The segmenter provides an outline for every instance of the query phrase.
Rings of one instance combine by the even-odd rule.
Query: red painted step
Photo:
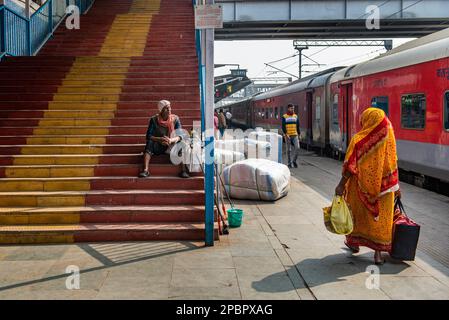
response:
[[[138,101],[121,101],[115,104],[103,101],[87,102],[82,103],[71,101],[51,101],[51,102],[55,109],[60,110],[98,110],[98,104],[110,105],[110,108],[101,108],[101,110],[106,110],[125,109],[131,110],[140,109],[149,109],[154,110],[159,100],[155,99],[156,100]],[[0,110],[44,110],[48,109],[49,101],[0,101]],[[176,101],[172,101],[172,110],[189,109],[200,109],[200,104],[196,101],[183,101],[180,100]],[[84,105],[86,109],[81,109]]]
[[[189,178],[182,178],[175,176],[169,176],[156,175],[145,178],[141,178],[134,176],[129,177],[125,176],[121,177],[115,176],[76,177],[33,178],[4,178],[0,180],[0,186],[13,183],[19,183],[23,185],[28,184],[29,188],[23,191],[53,191],[46,189],[46,183],[51,182],[66,186],[88,183],[90,186],[90,190],[157,190],[159,189],[174,190],[181,188],[188,190],[202,190],[204,187],[203,178],[199,176],[193,176]],[[54,189],[52,190],[65,190],[63,189]],[[35,169],[40,169],[36,165]]]
[[[49,177],[50,173],[56,177],[64,177],[65,171],[69,169],[72,170],[93,169],[94,176],[99,177],[127,177],[131,176],[138,177],[138,175],[142,170],[142,164],[100,164],[98,165],[45,165],[23,166],[17,165],[8,168],[27,170],[35,176],[43,172],[41,177]],[[177,176],[181,171],[181,167],[169,164],[161,164],[153,162],[150,165],[149,171],[152,176]],[[5,173],[6,167],[0,166],[0,178],[7,178]],[[82,172],[79,176],[85,176]],[[74,175],[74,172],[68,173]]]
[[[89,161],[100,164],[141,164],[143,160],[142,153],[136,154],[109,154],[87,155],[17,155],[13,156],[9,155],[0,155],[0,166],[11,166],[14,162],[14,158],[21,163],[31,163],[31,158],[34,165],[58,165],[65,164],[80,165],[85,164],[85,158],[89,158]],[[151,164],[161,163],[170,164],[169,155],[164,154],[152,158]]]
[[[53,201],[58,198],[63,199],[69,204],[70,199],[77,199],[84,197],[86,206],[97,205],[123,205],[127,206],[132,205],[170,205],[182,203],[184,205],[200,205],[204,204],[204,190],[168,190],[161,189],[157,190],[110,190],[106,191],[102,190],[84,191],[32,192],[4,192],[0,193],[0,202],[7,201],[10,203],[14,201],[21,201],[29,199],[38,199],[38,207],[41,203],[45,206],[49,206],[60,207],[62,203]]]
[[[0,126],[20,127],[29,126],[39,126],[39,122],[44,119],[49,127],[51,123],[57,123],[61,121],[77,122],[80,123],[80,126],[90,126],[94,127],[97,121],[110,120],[112,126],[143,126],[148,125],[149,117],[139,117],[137,118],[123,117],[110,119],[106,118],[80,118],[73,121],[68,121],[71,119],[63,118],[56,118],[34,119],[12,118],[0,118]],[[194,117],[185,116],[180,120],[187,125],[191,124],[196,118]],[[55,124],[51,126],[65,127],[66,126],[73,126],[73,124]],[[104,126],[100,121],[99,126]]]
[[[41,110],[4,110],[0,109],[0,118],[25,118],[30,119],[35,118],[39,118],[39,119],[44,117],[44,110],[40,111]],[[114,113],[117,118],[143,117],[148,119],[152,116],[158,113],[158,109],[134,109],[128,110],[124,109],[124,110],[109,111]],[[192,117],[196,119],[200,118],[200,110],[194,109],[177,109],[172,112],[180,117],[182,123],[184,117]],[[50,110],[52,118],[73,118],[67,112],[75,113],[78,112],[82,113],[87,111],[83,110]],[[109,112],[107,109],[103,112]],[[97,110],[91,110],[95,112]]]
[[[102,153],[115,154],[138,153],[142,152],[144,148],[144,144],[133,144],[129,145],[125,144],[119,145],[92,145],[88,146],[82,145],[27,145],[5,146],[0,146],[0,155],[25,154],[30,154],[31,151],[26,150],[33,149],[32,153],[37,155],[39,154],[43,155],[64,154],[96,154],[102,151]],[[102,148],[101,151],[96,149],[97,148]],[[85,152],[90,149],[89,153]]]
[[[93,127],[73,127],[69,126],[61,127],[45,127],[46,129],[50,129],[54,131],[54,135],[83,135],[81,134],[89,135],[92,129],[108,130],[110,135],[119,135],[128,134],[145,135],[147,130],[147,125],[143,126],[119,126],[99,127],[101,126]],[[35,127],[0,127],[0,136],[23,135],[32,135],[34,132],[34,130],[38,130],[41,128]],[[188,124],[183,124],[183,129],[189,132],[191,131],[193,126]]]

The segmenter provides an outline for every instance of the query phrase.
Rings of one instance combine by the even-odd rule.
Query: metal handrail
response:
[[[0,10],[3,9],[7,10],[18,17],[23,19],[28,20],[28,18],[27,18],[22,15],[23,14],[16,11],[16,10],[5,5],[0,5]]]
[[[72,1],[62,0],[47,0],[44,4],[39,7],[29,18],[9,7],[4,4],[0,5],[0,52],[4,52],[3,56],[36,55],[45,44],[53,35],[54,32],[67,15],[65,9],[61,17],[61,10],[56,10],[62,7],[66,8],[70,5]],[[91,8],[95,0],[75,0],[74,3],[80,8],[80,12],[84,14]]]

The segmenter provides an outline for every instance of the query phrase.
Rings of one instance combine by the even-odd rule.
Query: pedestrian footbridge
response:
[[[387,1],[359,0],[321,0],[317,1],[299,0],[217,0],[216,3],[223,5],[224,24],[223,29],[217,29],[215,33],[215,40],[245,40],[268,39],[355,38],[364,37],[378,38],[411,37],[420,37],[434,32],[449,27],[449,6],[447,0],[391,0]],[[379,17],[378,28],[373,28],[373,17]],[[367,18],[370,21],[367,28]]]

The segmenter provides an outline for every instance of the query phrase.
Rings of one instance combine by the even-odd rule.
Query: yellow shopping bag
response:
[[[343,197],[339,196],[335,196],[332,203],[332,206],[323,208],[324,220],[325,225],[328,231],[338,234],[343,235],[350,234],[353,230],[353,225],[352,216],[350,211]]]

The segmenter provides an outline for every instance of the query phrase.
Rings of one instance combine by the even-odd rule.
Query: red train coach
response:
[[[330,79],[331,104],[330,115],[330,139],[331,147],[338,152],[345,152],[350,137],[360,128],[360,115],[368,107],[372,106],[381,108],[386,112],[394,127],[397,141],[399,164],[402,169],[449,181],[449,28],[442,31],[405,44],[386,54],[366,62],[337,71]]]
[[[295,110],[299,117],[300,125],[300,139],[301,143],[314,147],[325,149],[329,144],[328,120],[327,105],[330,93],[328,87],[328,82],[332,74],[341,67],[339,68],[333,68],[298,80],[290,84],[284,85],[268,92],[258,95],[253,98],[253,112],[255,116],[254,126],[262,127],[266,129],[280,129],[282,115],[287,112],[287,106],[290,102],[295,105]]]

